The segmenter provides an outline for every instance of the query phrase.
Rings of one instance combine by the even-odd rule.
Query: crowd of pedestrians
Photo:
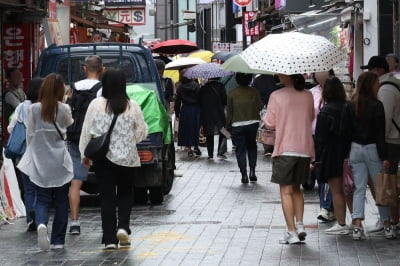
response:
[[[294,244],[305,241],[307,234],[303,225],[304,199],[301,187],[313,174],[318,181],[321,211],[317,218],[324,222],[338,220],[325,234],[352,234],[353,240],[365,239],[365,231],[363,227],[365,198],[368,184],[373,192],[377,190],[377,176],[381,173],[397,174],[400,155],[400,82],[396,77],[398,59],[393,53],[385,57],[372,57],[364,68],[368,70],[358,77],[353,95],[348,96],[341,82],[332,71],[313,73],[316,85],[309,92],[303,75],[257,75],[239,73],[220,79],[212,78],[201,84],[196,80],[185,77],[185,69],[181,69],[179,80],[176,84],[163,76],[165,62],[156,59],[165,98],[168,102],[169,114],[174,113],[179,125],[177,145],[186,148],[189,157],[202,155],[199,145],[200,132],[205,135],[208,160],[214,160],[214,136],[218,134],[217,158],[226,159],[227,136],[231,138],[241,176],[241,183],[256,182],[257,138],[261,121],[264,127],[274,131],[274,145],[264,146],[264,154],[272,157],[272,182],[279,185],[282,208],[287,228],[281,243]],[[7,130],[11,133],[17,120],[21,120],[27,127],[27,149],[24,155],[15,162],[20,170],[29,231],[37,231],[39,247],[43,250],[63,248],[67,229],[69,208],[71,217],[69,234],[78,235],[81,231],[79,220],[80,189],[90,167],[94,170],[99,186],[103,235],[102,242],[107,250],[130,245],[130,216],[132,204],[133,168],[141,166],[136,144],[147,138],[148,128],[139,106],[126,95],[126,78],[122,70],[104,68],[101,58],[95,55],[86,57],[84,68],[86,79],[75,83],[66,96],[63,76],[53,73],[42,79],[32,79],[26,96],[19,87],[18,71],[14,69],[5,74],[11,84],[7,96],[10,112],[16,111]],[[397,201],[395,206],[378,206],[379,220],[374,231],[383,231],[386,238],[395,238],[399,225],[399,207]],[[84,154],[90,140],[111,131],[111,138],[106,157],[93,162]],[[343,187],[343,162],[349,157],[354,185],[353,195],[345,195]],[[48,234],[49,209],[52,203],[55,207],[50,240]],[[346,225],[346,208],[351,212],[352,222]],[[75,106],[79,99],[88,99],[87,105]]]

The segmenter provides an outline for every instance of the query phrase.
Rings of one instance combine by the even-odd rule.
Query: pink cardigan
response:
[[[313,96],[308,90],[298,91],[290,87],[286,87],[272,93],[269,100],[266,114],[264,118],[264,122],[267,128],[275,129],[276,131],[275,145],[272,157],[278,156],[285,152],[294,152],[308,155],[312,158],[314,158],[314,144],[312,136],[312,122],[314,118],[314,113]]]

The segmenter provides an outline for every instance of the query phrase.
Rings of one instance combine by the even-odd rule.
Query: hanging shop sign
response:
[[[257,15],[257,12],[250,11],[246,11],[243,16],[244,34],[247,36],[258,36],[260,33],[260,23],[258,22],[257,21],[254,25],[254,27],[250,27],[249,22],[252,22],[253,18]]]
[[[231,44],[231,43],[214,42],[213,43],[213,52],[230,52]]]
[[[104,16],[108,19],[113,20],[108,22],[111,25],[125,24],[132,25],[145,25],[146,21],[145,20],[146,17],[145,8],[135,8],[131,9],[109,9],[104,11]]]
[[[244,7],[248,5],[253,1],[251,0],[234,0],[234,3],[239,6],[242,7]]]
[[[140,5],[141,6],[145,6],[146,4],[146,0],[105,0],[105,6],[136,6]]]
[[[3,47],[3,53],[2,57],[3,61],[3,70],[5,71],[10,68],[17,68],[21,71],[23,78],[23,88],[27,88],[30,75],[30,52],[29,23],[20,23],[18,24],[3,24],[3,30],[2,34],[3,38],[2,49]],[[3,88],[7,88],[4,85]]]

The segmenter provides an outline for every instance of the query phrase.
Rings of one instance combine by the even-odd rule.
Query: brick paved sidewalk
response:
[[[13,225],[0,224],[0,265],[185,265],[338,265],[400,265],[400,240],[387,240],[382,237],[370,236],[364,241],[353,241],[350,236],[332,236],[323,234],[323,230],[333,224],[320,224],[316,218],[319,211],[318,198],[315,191],[307,192],[305,196],[305,222],[308,235],[305,244],[292,246],[279,244],[285,225],[280,203],[278,186],[269,182],[271,171],[270,159],[259,154],[257,172],[259,181],[255,184],[241,185],[240,175],[233,153],[229,153],[227,160],[208,161],[205,148],[202,148],[203,154],[200,158],[188,158],[184,151],[177,151],[178,171],[184,176],[176,178],[172,191],[166,198],[165,203],[159,206],[142,205],[133,207],[131,223],[132,235],[132,247],[115,251],[106,251],[101,244],[101,225],[99,207],[83,207],[81,220],[82,232],[80,236],[66,236],[66,249],[58,251],[41,252],[37,246],[36,234],[25,232],[25,218],[17,219]],[[376,221],[377,210],[368,192],[366,212],[366,226],[373,225]]]

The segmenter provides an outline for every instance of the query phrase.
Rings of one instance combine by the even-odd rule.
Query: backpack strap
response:
[[[102,84],[100,81],[98,82],[91,87],[90,90],[95,96],[101,87],[102,89]]]
[[[380,86],[387,85],[391,85],[395,87],[399,92],[400,94],[400,89],[398,85],[398,84],[395,83],[391,81],[386,81],[381,83],[380,82]],[[393,118],[392,121],[392,122],[394,126],[395,126],[399,133],[400,135],[400,128],[394,120]]]

